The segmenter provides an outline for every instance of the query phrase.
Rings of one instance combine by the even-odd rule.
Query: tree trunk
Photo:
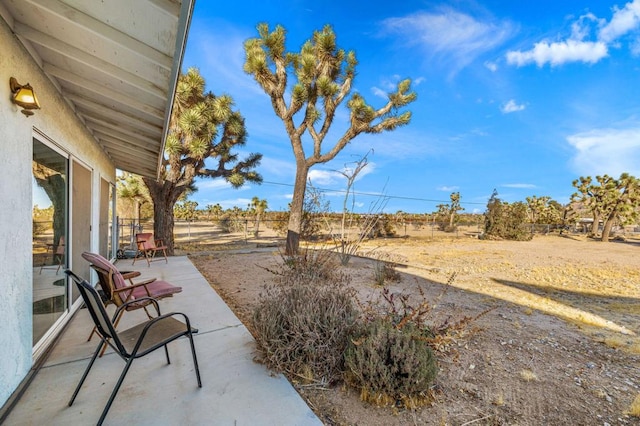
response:
[[[153,202],[154,208],[154,238],[162,240],[162,242],[167,248],[167,255],[174,255],[174,237],[173,233],[174,227],[174,215],[173,208],[181,193],[172,185],[166,180],[162,185],[155,181],[147,178],[143,178]]]
[[[166,199],[159,199],[154,202],[154,235],[155,239],[160,239],[165,246],[167,246],[167,255],[174,255],[174,238],[173,233],[174,225],[173,204],[168,203]]]
[[[600,215],[599,213],[595,212],[593,212],[593,221],[591,229],[591,235],[593,238],[597,237],[599,229]]]
[[[302,224],[304,201],[308,172],[308,168],[305,162],[298,161],[293,196],[291,204],[288,226],[285,254],[290,256],[298,254],[299,248],[300,234],[302,230]]]
[[[258,238],[259,234],[260,216],[261,216],[259,210],[256,215],[255,223],[254,228],[255,226],[254,233],[254,237],[257,238]]]
[[[607,217],[607,219],[604,224],[601,239],[602,242],[608,242],[610,233],[615,220],[615,216],[613,217],[609,216],[611,217]]]

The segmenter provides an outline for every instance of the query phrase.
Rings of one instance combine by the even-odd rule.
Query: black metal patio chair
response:
[[[107,344],[125,361],[125,365],[98,422],[98,426],[102,424],[133,361],[164,346],[167,363],[170,365],[170,361],[167,344],[183,336],[189,338],[198,387],[202,387],[201,379],[194,345],[193,336],[198,330],[191,327],[189,319],[184,313],[176,312],[161,315],[158,303],[155,299],[149,298],[155,309],[158,316],[136,325],[124,331],[116,331],[113,322],[118,316],[121,310],[126,308],[128,302],[123,304],[116,309],[113,318],[109,318],[102,300],[98,292],[93,286],[68,269],[64,272],[73,279],[77,286],[96,327],[97,333],[101,340],[71,398],[68,406],[72,405],[100,352],[103,345]],[[140,299],[134,301],[139,303]]]

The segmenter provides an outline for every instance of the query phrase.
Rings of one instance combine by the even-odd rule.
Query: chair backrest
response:
[[[155,241],[154,237],[152,233],[138,233],[140,234],[136,234],[136,242],[138,243],[142,243],[144,249],[146,250],[155,249],[156,247]]]
[[[89,252],[83,252],[82,255],[83,258],[92,264],[95,265],[111,274],[115,288],[123,288],[127,286],[126,282],[119,270],[112,263],[102,256],[98,254]]]
[[[106,311],[105,307],[99,294],[95,288],[85,280],[81,278],[70,270],[65,270],[66,274],[71,277],[76,284],[81,295],[99,333],[105,338],[111,339],[111,343],[121,353],[127,353],[117,334],[114,326]]]
[[[59,242],[55,252],[55,254],[60,255],[64,255],[65,253],[65,238],[64,236],[60,236]]]
[[[111,300],[118,306],[128,299],[130,292],[114,292],[114,289],[120,289],[128,286],[125,280],[119,270],[112,263],[102,256],[98,254],[89,252],[83,252],[82,257],[90,263],[92,267],[98,274],[100,284],[107,297]]]

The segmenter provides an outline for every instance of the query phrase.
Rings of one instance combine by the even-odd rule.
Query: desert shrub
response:
[[[381,286],[388,282],[399,282],[401,279],[400,274],[396,270],[394,264],[383,260],[378,259],[374,263],[374,280],[375,284]]]
[[[266,221],[267,226],[273,230],[280,236],[286,236],[287,232],[288,223],[289,217],[289,211],[279,211],[277,212],[270,212]]]
[[[491,310],[484,311],[474,317],[464,316],[455,320],[448,315],[441,319],[434,309],[455,280],[457,273],[454,272],[449,278],[441,293],[430,302],[419,286],[417,294],[392,293],[386,287],[381,291],[379,300],[373,300],[362,306],[362,322],[357,334],[353,337],[345,354],[345,379],[348,384],[359,389],[363,400],[378,405],[391,405],[412,408],[427,403],[430,399],[429,389],[437,374],[436,354],[456,362],[459,356],[458,349],[462,340],[470,337],[480,329],[472,326],[473,322]]]
[[[484,234],[486,239],[502,239],[522,241],[527,241],[532,239],[533,235],[528,227],[526,226],[528,218],[527,211],[527,204],[520,202],[516,202],[511,204],[501,201],[497,196],[495,189],[489,200],[485,214],[485,221]]]
[[[424,331],[412,324],[407,324],[399,329],[387,318],[379,318],[365,326],[360,334],[352,340],[345,354],[346,375],[348,383],[359,389],[363,400],[378,405],[399,405],[410,408],[420,405],[428,396],[428,391],[437,374],[437,362],[433,352],[424,339]]]
[[[276,275],[274,282],[267,285],[253,314],[253,326],[258,347],[265,362],[270,368],[287,374],[306,383],[328,385],[341,378],[344,364],[344,353],[360,313],[354,301],[354,291],[349,286],[350,280],[348,276],[340,272],[331,253],[308,250],[300,256],[286,258],[279,270],[273,271]]]
[[[243,232],[245,224],[246,221],[233,216],[233,215],[226,213],[219,219],[218,223],[223,233]]]
[[[396,233],[392,216],[385,214],[380,214],[374,224],[371,233],[371,238],[377,238],[392,237],[396,235]]]

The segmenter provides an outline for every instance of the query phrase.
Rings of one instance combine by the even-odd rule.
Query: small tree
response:
[[[140,176],[127,172],[123,172],[123,174],[117,177],[116,184],[116,189],[119,200],[126,200],[130,202],[133,208],[133,219],[139,221],[142,217],[141,211],[143,206],[152,202],[147,188],[144,184]]]
[[[174,215],[179,219],[188,221],[192,221],[197,219],[197,209],[198,203],[194,201],[186,200],[185,201],[179,202],[174,206]]]
[[[330,162],[353,139],[361,133],[379,133],[392,130],[409,123],[411,116],[409,111],[400,113],[399,109],[414,101],[417,95],[410,91],[410,79],[399,82],[396,92],[389,94],[389,100],[383,107],[377,110],[370,106],[358,92],[354,93],[346,104],[350,114],[349,126],[330,149],[323,151],[322,144],[334,120],[337,109],[351,92],[357,61],[354,51],[347,52],[337,47],[335,33],[329,24],[320,31],[315,31],[311,39],[304,43],[299,53],[285,51],[285,29],[279,25],[271,32],[268,25],[264,23],[257,26],[259,37],[246,40],[244,47],[246,56],[244,70],[252,76],[270,98],[275,113],[282,120],[291,143],[296,163],[296,172],[293,197],[290,209],[286,249],[286,254],[297,254],[303,225],[303,212],[305,191],[309,169],[316,164]],[[312,142],[311,153],[307,154],[303,145],[303,136],[307,132]],[[291,87],[287,87],[290,76],[298,80]]]
[[[526,198],[529,222],[533,224],[562,226],[566,226],[565,222],[569,219],[567,209],[565,206],[547,196],[538,197],[534,195],[534,196]]]
[[[593,220],[591,232],[591,236],[596,237],[599,229],[599,225],[603,212],[602,213],[603,204],[601,188],[592,184],[592,178],[589,176],[585,177],[581,177],[571,183],[573,186],[578,189],[577,193],[572,194],[572,203],[581,205],[591,212]]]
[[[207,217],[209,220],[213,220],[218,219],[223,212],[222,206],[218,203],[214,204],[216,205],[210,204],[209,203],[206,207]]]
[[[259,234],[259,228],[261,216],[265,211],[268,207],[268,202],[264,199],[260,199],[256,196],[254,196],[249,206],[253,213],[255,214],[254,237],[258,238]]]
[[[441,221],[440,227],[447,232],[452,232],[456,229],[455,224],[458,216],[458,212],[465,210],[460,204],[460,196],[459,192],[455,192],[450,194],[451,204],[442,204],[438,205],[438,211],[436,214],[439,219],[445,219]]]
[[[349,167],[347,164],[339,173],[343,175],[347,181],[347,185],[343,202],[343,208],[341,220],[341,240],[345,241],[345,235],[346,219],[349,212],[348,205],[348,201],[351,190],[359,173],[368,165],[368,153],[361,158],[361,159],[354,162],[354,167]],[[353,206],[355,203],[355,195],[352,199],[352,206],[351,211],[353,211]]]

